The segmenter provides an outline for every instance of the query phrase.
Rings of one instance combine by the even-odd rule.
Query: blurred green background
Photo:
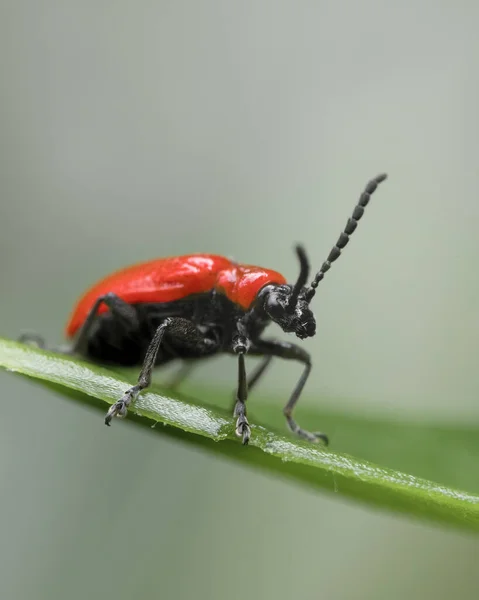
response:
[[[473,423],[479,421],[479,289],[476,264],[479,257],[478,83],[477,72],[479,6],[470,2],[403,1],[325,2],[115,1],[3,0],[0,5],[0,209],[1,335],[16,337],[21,330],[32,329],[59,343],[70,308],[84,288],[113,269],[151,257],[198,251],[220,253],[297,276],[293,242],[304,241],[317,268],[329,251],[367,180],[383,170],[391,175],[374,198],[348,251],[327,277],[315,301],[319,335],[304,343],[315,359],[304,402],[330,396],[341,410],[370,411],[383,416]],[[475,538],[375,512],[331,496],[317,496],[124,423],[106,430],[98,413],[76,406],[30,383],[0,372],[3,403],[0,424],[0,595],[1,599],[167,598],[243,598],[414,599],[476,597],[478,580]],[[227,390],[226,406],[237,375],[235,362],[224,357],[195,372],[193,380]],[[298,375],[297,365],[275,364],[262,385],[280,410]]]

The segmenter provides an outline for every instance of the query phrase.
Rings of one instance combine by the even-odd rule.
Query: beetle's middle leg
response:
[[[137,384],[126,391],[122,398],[111,406],[105,417],[105,424],[110,425],[113,416],[125,417],[131,403],[135,401],[141,391],[147,388],[151,383],[152,372],[155,365],[158,351],[166,334],[168,338],[168,342],[194,352],[197,356],[206,355],[212,352],[217,347],[217,342],[200,331],[194,323],[186,319],[170,317],[164,320],[158,327],[148,347]]]

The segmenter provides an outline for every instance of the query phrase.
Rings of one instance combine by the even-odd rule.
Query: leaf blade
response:
[[[472,531],[479,531],[479,496],[458,490],[410,475],[299,441],[283,437],[259,425],[253,425],[251,447],[243,448],[234,435],[233,420],[222,415],[218,410],[157,391],[147,391],[141,395],[131,412],[139,416],[142,423],[152,425],[148,421],[161,422],[171,427],[163,429],[169,434],[253,467],[286,477],[315,490],[325,490],[381,508],[395,511]],[[0,338],[0,367],[56,386],[65,387],[76,392],[112,404],[131,384],[124,375],[109,371],[101,367]],[[80,395],[76,399],[82,401]]]

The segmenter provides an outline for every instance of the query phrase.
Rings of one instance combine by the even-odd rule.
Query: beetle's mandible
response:
[[[238,362],[238,380],[234,412],[236,419],[236,433],[246,445],[251,435],[246,408],[247,395],[262,376],[273,357],[297,361],[303,365],[303,371],[283,411],[289,427],[294,433],[307,440],[329,442],[324,433],[311,433],[301,428],[293,417],[293,411],[311,371],[311,356],[298,344],[261,337],[265,329],[272,321],[301,340],[315,335],[316,323],[310,305],[319,283],[348,242],[377,186],[387,178],[386,174],[380,174],[368,183],[330,254],[308,287],[310,266],[304,249],[300,246],[295,247],[301,268],[297,281],[291,286],[280,273],[268,269],[236,263],[218,255],[198,254],[154,260],[124,269],[107,277],[95,285],[79,300],[66,327],[67,336],[75,340],[67,352],[101,363],[128,366],[142,365],[138,382],[110,407],[104,421],[109,426],[113,417],[125,417],[129,406],[150,383],[154,367],[181,358],[190,366],[191,361],[221,353],[236,355]],[[255,371],[247,378],[245,364],[245,354],[263,357]],[[29,339],[39,342],[37,337]]]

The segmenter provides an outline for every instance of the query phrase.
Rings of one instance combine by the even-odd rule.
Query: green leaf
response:
[[[479,530],[479,496],[464,492],[386,467],[379,467],[369,462],[278,434],[253,421],[251,441],[249,447],[243,447],[234,434],[233,419],[224,411],[198,400],[191,400],[155,387],[142,394],[130,412],[127,421],[152,427],[158,422],[168,426],[152,430],[182,440],[274,475],[279,475],[315,490],[329,490],[337,495],[355,499],[373,506],[473,531]],[[132,384],[131,374],[114,372],[95,365],[0,338],[0,367],[37,379],[75,401],[93,405],[105,412],[105,403],[112,404]],[[461,429],[436,428],[428,426],[387,423],[369,425],[367,420],[337,415],[333,430],[339,432],[343,427],[348,439],[371,440],[362,447],[361,453],[370,453],[376,441],[385,453],[386,459],[399,462],[396,443],[414,465],[414,455],[424,467],[419,453],[437,456],[433,451],[445,442],[446,452],[453,452],[453,442],[461,435]],[[280,407],[273,412],[269,405],[262,406],[256,398],[255,407],[249,414],[260,414],[270,422],[279,422]],[[309,423],[314,423],[321,415],[309,409]],[[411,447],[411,431],[419,434],[413,437],[413,454],[408,454]],[[433,444],[433,449],[428,450],[426,444]],[[477,480],[470,480],[476,488]],[[477,440],[472,448],[477,450]],[[449,458],[448,464],[455,462]]]

